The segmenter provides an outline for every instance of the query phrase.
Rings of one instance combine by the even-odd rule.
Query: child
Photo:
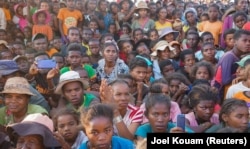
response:
[[[132,31],[132,30],[129,24],[127,23],[123,23],[121,27],[121,35],[124,34],[126,34],[130,36]]]
[[[209,16],[208,13],[205,12],[201,14],[203,15],[200,16],[200,22],[205,22],[209,20]]]
[[[219,11],[219,7],[215,4],[213,4],[209,6],[208,10],[209,20],[201,23],[198,28],[200,32],[203,32],[208,31],[212,33],[215,41],[214,44],[217,46],[221,45],[220,44],[219,42],[220,36],[222,32],[222,27],[223,23],[222,22],[218,20]],[[211,27],[212,25],[212,29]]]
[[[172,61],[168,59],[164,60],[159,63],[160,70],[163,77],[165,78],[174,72],[175,72],[175,70],[174,65]]]
[[[168,42],[169,43],[173,41],[176,41],[179,35],[179,32],[178,31],[174,31],[171,27],[166,27],[168,28],[165,28],[159,31],[160,37],[159,38],[160,40],[164,40]]]
[[[108,33],[111,33],[113,36],[115,41],[118,41],[119,40],[119,36],[116,25],[115,23],[110,23],[108,29]]]
[[[232,50],[234,46],[234,37],[233,39],[234,33],[237,31],[234,29],[228,29],[230,30],[226,30],[223,35],[223,38],[225,42],[225,47],[224,51],[226,52]]]
[[[120,122],[123,119],[118,119],[118,117],[114,117],[113,110],[112,108],[104,104],[96,104],[84,110],[82,110],[80,119],[82,124],[84,128],[89,141],[86,142],[81,145],[79,149],[87,149],[95,147],[102,148],[111,148],[109,147],[120,149],[132,149],[135,147],[134,146],[133,142],[127,139],[121,137],[115,136],[113,136],[114,130],[113,128],[115,124]],[[100,138],[101,142],[97,139],[95,138]]]
[[[169,87],[170,94],[169,94],[172,100],[176,102],[180,105],[180,103],[182,99],[186,93],[187,92],[190,90],[189,85],[190,87],[190,83],[185,76],[177,72],[173,72],[175,73],[170,74],[166,79],[168,83]]]
[[[186,11],[185,9],[184,16],[186,20],[186,22],[184,26],[183,27],[184,34],[189,28],[190,27],[197,27],[198,25],[198,18],[196,10],[193,8],[188,8]]]
[[[172,41],[171,43],[170,41],[170,46],[174,48],[174,50],[170,52],[170,58],[174,60],[179,64],[180,64],[180,54],[182,50],[181,45],[178,41]]]
[[[193,111],[185,115],[186,119],[186,125],[191,128],[194,132],[199,133],[205,132],[206,130],[215,124],[219,124],[219,117],[217,113],[214,113],[214,109],[218,99],[217,93],[212,89],[212,87],[205,85],[195,85],[189,93],[188,96],[189,103],[193,110]]]
[[[144,36],[143,30],[141,28],[137,28],[133,30],[133,39],[136,44],[139,40],[143,39],[143,34]]]
[[[164,95],[165,94],[151,94],[145,104],[145,109],[146,107],[145,114],[145,115],[149,121],[149,123],[144,124],[138,127],[135,134],[137,138],[135,139],[140,140],[147,137],[147,133],[185,133],[183,132],[188,130],[182,130],[182,128],[176,127],[176,124],[171,122],[170,121],[170,117],[171,101],[169,97]],[[161,117],[161,119],[157,118],[160,117]],[[153,113],[157,113],[157,115],[155,114]]]
[[[93,38],[95,38],[99,39],[101,35],[100,34],[100,30],[98,25],[98,21],[94,19],[91,19],[89,22],[88,26],[92,31],[94,33]]]
[[[206,80],[210,82],[213,79],[214,75],[214,69],[210,63],[206,62],[197,62],[199,63],[195,63],[195,64],[192,68],[190,75],[192,79],[192,83],[193,82],[198,79],[198,80],[202,79]]]
[[[248,17],[246,13],[244,12],[238,11],[240,12],[236,12],[233,16],[233,20],[236,27],[236,31],[238,29],[242,29],[245,23],[247,23]]]
[[[240,100],[232,98],[225,100],[222,106],[219,116],[220,120],[220,124],[214,126],[207,130],[205,131],[208,133],[213,133],[217,131],[222,128],[229,127],[235,128],[236,129],[240,132],[244,133],[248,133],[250,132],[249,123],[249,110],[247,104],[244,100]],[[235,118],[235,115],[241,115],[240,118]]]
[[[158,31],[155,29],[150,29],[148,33],[148,36],[151,41],[155,41],[158,40],[159,36]]]
[[[125,35],[120,36],[120,38],[117,42],[119,49],[119,58],[120,58],[125,61],[126,61],[128,53],[131,53],[129,52],[133,51],[134,46],[134,42],[127,34],[123,34]]]
[[[23,77],[29,72],[29,68],[30,66],[26,57],[25,56],[21,56],[19,55],[13,58],[15,59],[12,60],[16,61],[17,64],[19,68],[20,75]]]
[[[49,25],[48,24],[50,20],[50,15],[46,10],[42,9],[38,10],[37,10],[33,16],[33,20],[34,24],[32,30],[32,34],[33,36],[38,33],[41,33],[47,36],[47,37],[50,42],[53,38],[53,32],[51,26]]]
[[[102,56],[100,54],[100,47],[101,49],[100,45],[100,41],[98,39],[92,38],[91,38],[88,43],[90,51],[91,51],[91,55],[89,56],[90,58],[90,62],[93,67],[93,68],[97,68],[98,62],[101,58],[102,60]]]
[[[51,46],[51,49],[53,49],[59,52],[63,44],[61,38],[58,36],[57,36],[53,38]]]
[[[51,58],[51,59],[56,61],[56,67],[60,69],[64,67],[65,65],[65,59],[60,53],[56,53],[52,55]]]
[[[61,144],[65,147],[67,146],[71,148],[79,148],[82,143],[87,141],[88,139],[84,132],[83,131],[79,129],[79,116],[74,110],[70,109],[62,109],[64,110],[60,110],[53,118],[53,120],[55,127],[55,128],[57,131],[55,134],[56,137]],[[64,139],[59,139],[61,137]]]

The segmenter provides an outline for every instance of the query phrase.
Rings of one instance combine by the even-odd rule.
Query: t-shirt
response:
[[[96,73],[94,69],[92,68],[93,67],[87,64],[84,64],[83,67],[84,71],[85,69],[87,73],[89,78],[92,79],[94,79],[96,77]],[[63,67],[62,69],[61,67],[60,74],[62,74],[66,72],[71,71],[71,67]]]
[[[134,143],[131,141],[127,139],[116,136],[113,136],[112,138],[111,145],[112,147],[110,148],[115,149],[134,149],[135,147],[134,148]],[[81,145],[79,149],[88,149],[87,143],[88,143],[88,141],[86,142]]]
[[[145,138],[147,137],[147,133],[153,133],[153,131],[151,125],[148,123],[145,124],[138,127],[135,133],[135,135],[140,137]],[[176,123],[168,122],[166,129],[166,132],[170,132],[171,129],[175,127],[177,127]],[[187,133],[193,133],[193,130],[189,129],[191,128],[186,127],[185,130]]]
[[[153,20],[148,18],[146,19],[148,20],[145,20],[144,24],[139,24],[139,21],[137,20],[133,21],[132,25],[131,26],[131,27],[133,30],[137,28],[139,28],[143,29],[144,33],[148,33],[149,30],[155,28],[155,24]]]
[[[14,123],[13,116],[6,108],[6,106],[1,108],[0,109],[0,124],[2,125],[6,125]],[[28,104],[28,108],[26,114],[27,115],[37,113],[44,113],[48,114],[48,113],[45,109],[40,106],[31,104]]]
[[[185,118],[189,121],[191,127],[192,126],[199,126],[199,124],[198,124],[194,114],[194,112],[189,112],[191,113],[185,114]],[[219,115],[216,113],[215,113],[211,116],[210,121],[210,122],[215,124],[219,124]]]
[[[158,21],[156,21],[155,24],[155,29],[158,30],[158,31],[168,27],[171,27],[172,29],[172,23],[167,21],[163,24],[162,24]]]
[[[63,29],[64,36],[65,35],[67,35],[67,32],[70,27],[77,27],[78,23],[83,20],[83,18],[82,13],[78,10],[74,9],[76,10],[71,11],[67,8],[61,8],[58,13],[57,18],[62,21]]]
[[[242,84],[242,82],[240,82],[238,83],[233,85],[228,88],[225,99],[232,98],[236,93],[244,91],[250,91],[250,88],[247,87]]]

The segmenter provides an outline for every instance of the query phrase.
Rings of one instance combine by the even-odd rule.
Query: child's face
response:
[[[138,30],[138,31],[135,32],[135,38],[137,41],[143,38],[143,32]]]
[[[159,12],[158,17],[160,18],[158,19],[162,19],[166,18],[167,14],[167,10],[164,8],[162,8]]]
[[[15,54],[18,55],[24,55],[25,51],[25,49],[23,45],[19,44],[14,44],[12,49]]]
[[[122,49],[121,49],[124,53],[128,54],[129,53],[133,50],[133,47],[131,43],[129,42],[124,42],[122,45]]]
[[[204,66],[202,66],[198,68],[196,74],[195,78],[198,79],[202,79],[209,80],[209,74],[208,69]]]
[[[205,60],[209,61],[213,61],[215,58],[215,51],[216,53],[215,48],[214,46],[209,44],[209,45],[204,46],[202,52],[202,54]]]
[[[140,17],[144,17],[142,18],[146,17],[148,12],[147,9],[139,9],[138,13]]]
[[[89,39],[93,37],[93,32],[90,30],[83,30],[82,35],[83,41],[84,39],[87,43],[89,40]]]
[[[174,33],[170,33],[166,35],[165,34],[164,38],[166,41],[170,43],[171,42],[175,40],[174,37]]]
[[[33,48],[37,51],[41,52],[45,52],[48,48],[48,42],[46,38],[39,38],[41,39],[34,40],[33,43]]]
[[[53,56],[52,59],[56,61],[56,67],[60,69],[64,66],[64,59],[60,56]]]
[[[247,20],[244,16],[240,15],[234,19],[236,20],[234,21],[236,26],[240,29],[242,29],[242,28],[247,21]]]
[[[203,43],[210,43],[214,44],[214,39],[212,35],[208,34],[204,36],[203,39]]]
[[[215,7],[211,7],[208,9],[208,13],[210,20],[217,20],[218,18],[218,13],[219,15],[218,9],[215,8]]]
[[[90,41],[89,44],[89,48],[92,54],[95,55],[99,55],[99,53],[100,47],[99,42],[94,42]]]
[[[63,44],[61,40],[62,39],[54,39],[53,41],[53,45],[56,49],[60,49]]]
[[[82,57],[82,64],[87,64],[91,65],[90,58],[88,57]]]
[[[125,34],[129,34],[129,29],[126,27],[122,27],[122,33]]]
[[[72,30],[69,30],[68,35],[69,42],[79,42],[80,40],[80,34],[79,30],[74,29],[70,29]]]
[[[158,39],[159,37],[158,33],[156,31],[152,31],[154,32],[151,32],[149,37],[151,41],[154,41]]]
[[[196,48],[198,45],[198,37],[194,34],[188,34],[187,37],[187,45],[191,48]]]
[[[229,34],[227,35],[226,36],[225,41],[227,48],[232,49],[234,46],[234,37],[233,39],[234,34]]]
[[[98,26],[96,22],[90,22],[89,27],[92,31],[96,31],[98,28]]]
[[[169,59],[170,57],[170,51],[168,47],[165,47],[167,48],[163,51],[159,51],[159,58],[162,60]]]
[[[35,60],[35,54],[25,54],[26,57],[29,63],[29,65],[33,64],[33,63]]]
[[[38,23],[44,24],[46,19],[46,15],[44,13],[40,13],[36,16],[38,17]]]
[[[202,119],[204,121],[210,121],[210,119],[214,112],[215,102],[211,100],[201,100],[200,98],[200,102],[194,107],[194,110],[196,114],[197,118]]]
[[[82,61],[82,57],[80,52],[76,51],[69,51],[68,54],[67,58],[67,62],[73,67],[77,67],[81,65]]]
[[[184,66],[190,66],[190,67],[194,65],[195,61],[195,58],[193,54],[187,54],[189,55],[185,55],[184,62]]]
[[[138,47],[137,48],[136,50],[139,55],[144,54],[149,55],[150,53],[149,49],[144,45],[142,45]]]
[[[162,71],[163,76],[166,77],[170,75],[171,73],[175,72],[175,70],[173,66],[174,65],[168,65],[164,66],[164,67]]]
[[[173,96],[179,89],[179,87],[181,83],[181,81],[176,79],[172,79],[170,82],[169,87],[170,92],[170,96]]]
[[[40,5],[40,9],[44,9],[43,10],[49,11],[49,4],[46,2],[42,2]]]
[[[152,128],[153,132],[157,133],[161,133],[166,132],[167,128],[167,124],[170,120],[170,109],[166,104],[156,103],[155,105],[149,108],[148,112],[147,117]]]
[[[57,127],[58,131],[62,136],[66,142],[70,142],[71,141],[76,140],[79,130],[77,126],[78,125],[76,120],[75,119],[72,115],[62,115],[57,118]]]
[[[84,126],[86,133],[87,136],[89,141],[90,146],[92,146],[96,148],[110,148],[111,144],[111,142],[113,134],[113,127],[112,123],[110,119],[106,117],[97,117],[93,119],[88,123],[88,124]]]
[[[143,82],[146,76],[147,72],[147,68],[138,66],[136,67],[131,70],[130,71],[131,76],[137,81],[135,82]]]
[[[210,19],[206,16],[201,16],[201,22],[208,21]]]
[[[188,23],[192,23],[196,22],[195,18],[196,20],[194,13],[191,12],[186,14],[186,18],[188,22]]]
[[[116,33],[116,26],[114,25],[110,25],[109,30],[109,32],[113,34]]]
[[[17,64],[20,70],[21,71],[25,73],[28,73],[29,71],[29,64],[27,60],[28,59],[19,59],[17,62]]]

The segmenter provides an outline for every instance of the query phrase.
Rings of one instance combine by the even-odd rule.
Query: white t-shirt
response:
[[[229,87],[228,92],[227,90],[226,97],[224,98],[229,99],[227,98],[232,98],[234,95],[235,94],[239,92],[246,91],[250,91],[250,88],[247,87],[242,84],[242,82],[240,82],[238,83],[233,85]]]

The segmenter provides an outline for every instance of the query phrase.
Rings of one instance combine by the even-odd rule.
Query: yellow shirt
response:
[[[85,46],[87,49],[86,54],[89,56],[91,56],[91,52],[89,48],[88,44],[86,44],[82,43],[82,46]]]
[[[156,21],[155,23],[155,27],[158,31],[159,30],[163,29],[167,27],[172,27],[172,23],[171,23],[167,21],[163,24],[162,24],[158,21]]]

